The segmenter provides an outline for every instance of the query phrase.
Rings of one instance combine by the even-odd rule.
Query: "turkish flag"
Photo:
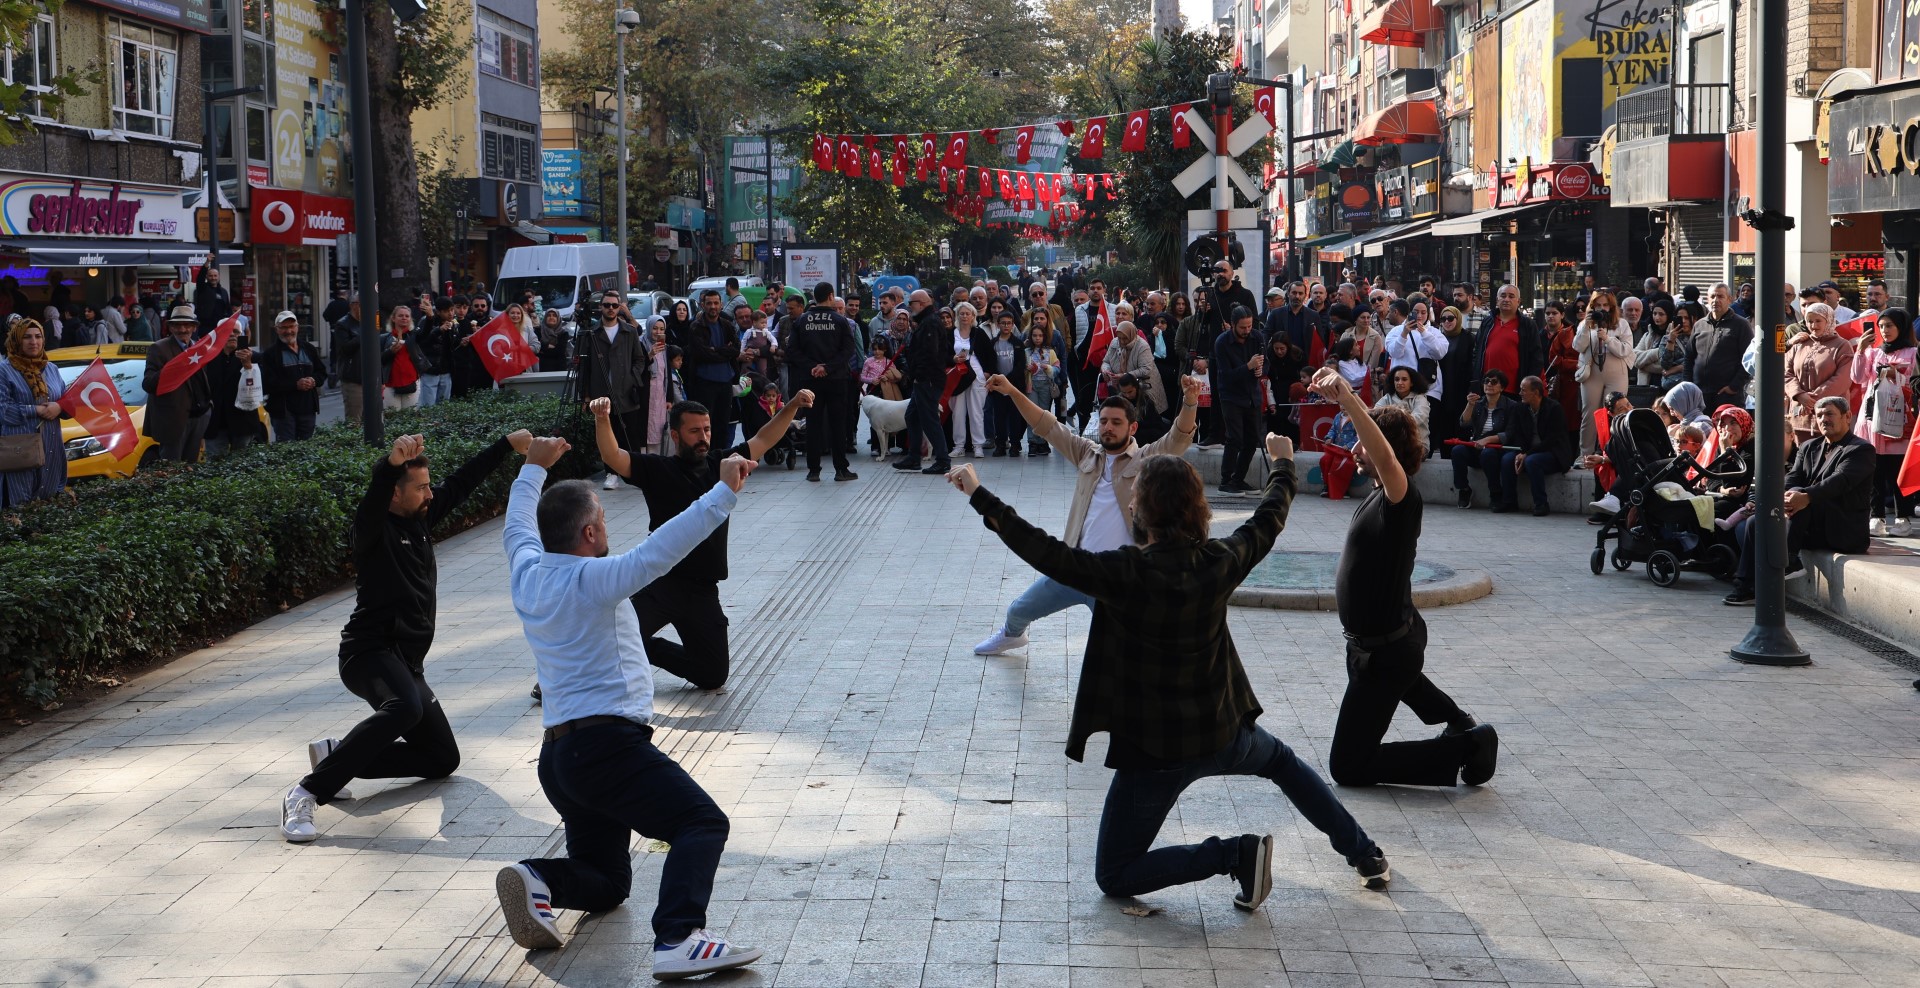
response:
[[[1018,129],[1015,134],[1016,150],[1016,161],[1020,164],[1027,164],[1031,157],[1031,151],[1035,130],[1034,126],[1026,126]]]
[[[1877,324],[1877,314],[1870,314],[1839,324],[1836,328],[1839,335],[1846,339],[1857,340],[1866,337],[1868,333],[1874,331]],[[1878,345],[1869,336],[1869,345]]]
[[[137,448],[138,437],[121,396],[102,360],[97,358],[68,385],[59,403],[63,413],[72,418],[91,435],[100,440],[116,458],[124,457]]]
[[[1020,173],[1017,177],[1017,182],[1015,190],[1017,197],[1025,203],[1031,203],[1034,198],[1034,190],[1027,173]]]
[[[167,362],[160,374],[156,394],[167,394],[177,389],[202,370],[224,349],[226,343],[238,329],[240,316],[236,313],[220,323],[214,332],[197,340]]]
[[[994,179],[992,170],[981,168],[978,173],[977,180],[977,187],[983,197],[991,197],[994,193]]]
[[[1145,152],[1147,134],[1149,127],[1149,110],[1140,110],[1129,113],[1120,148],[1123,152]]]
[[[1270,126],[1275,123],[1275,95],[1276,91],[1274,87],[1264,87],[1256,90],[1255,99],[1256,111],[1266,118]]]
[[[1920,451],[1920,428],[1915,428],[1904,456],[1896,481],[1902,495],[1911,496],[1920,490]]]
[[[963,132],[948,134],[945,149],[940,163],[948,167],[959,168],[965,164],[968,145],[968,133]]]
[[[858,177],[861,173],[861,155],[851,135],[842,134],[838,139],[838,153],[837,158],[840,171],[848,177]]]
[[[1004,170],[997,173],[998,188],[1000,199],[1009,200],[1016,198],[1016,190],[1012,175]]]
[[[1192,131],[1184,116],[1191,107],[1190,102],[1172,105],[1173,122],[1172,126],[1173,140],[1173,147],[1177,149],[1185,149],[1190,145],[1192,137]]]
[[[950,169],[942,165],[939,170],[939,185],[941,193],[946,195],[949,191],[949,181]]]
[[[1079,154],[1081,158],[1098,159],[1104,157],[1104,144],[1108,118],[1098,117],[1089,120]]]
[[[1071,120],[1062,120],[1056,124],[1063,136],[1069,138],[1073,135],[1075,128],[1075,123]]]
[[[981,132],[987,144],[992,145],[997,145],[997,139],[999,131],[996,129],[985,129]]]
[[[1092,368],[1101,365],[1113,339],[1114,331],[1108,316],[1106,303],[1093,307],[1094,316],[1090,330],[1089,343],[1089,355],[1083,367]]]
[[[469,339],[474,350],[496,382],[513,377],[537,365],[538,359],[526,343],[519,329],[509,323],[503,310]]]
[[[963,197],[966,195],[967,183],[969,172],[968,168],[963,167],[953,170],[955,186],[954,194]]]
[[[935,161],[937,153],[937,140],[934,134],[928,133],[921,135],[920,142],[921,146],[919,159],[916,165],[916,179],[923,182],[928,180],[930,171]]]
[[[879,147],[869,147],[868,152],[869,165],[867,177],[876,181],[886,181],[885,166],[886,157]]]
[[[826,135],[822,134],[815,134],[813,150],[813,160],[816,168],[822,171],[832,170],[834,161],[833,140]]]
[[[897,187],[904,187],[906,180],[909,163],[906,150],[902,147],[896,151],[891,162],[891,180],[893,185]]]

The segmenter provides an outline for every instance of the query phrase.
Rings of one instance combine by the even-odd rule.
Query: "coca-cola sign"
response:
[[[117,183],[0,173],[0,235],[33,237],[133,239],[177,239],[179,231],[189,226],[191,217],[180,190]]]

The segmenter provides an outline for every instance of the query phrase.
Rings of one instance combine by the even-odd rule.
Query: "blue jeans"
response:
[[[1094,599],[1042,575],[1009,606],[1004,628],[1005,633],[1010,637],[1023,635],[1032,623],[1042,618],[1068,609],[1077,605],[1092,608]]]
[[[1238,838],[1211,837],[1199,844],[1149,849],[1182,791],[1199,779],[1222,775],[1253,775],[1272,780],[1310,823],[1329,837],[1334,849],[1355,866],[1381,853],[1322,778],[1285,745],[1257,726],[1249,723],[1222,751],[1161,770],[1117,770],[1110,786],[1099,827],[1095,874],[1097,884],[1107,896],[1133,896],[1229,873],[1240,864]]]
[[[1498,449],[1474,448],[1461,446],[1455,447],[1451,459],[1454,478],[1454,489],[1460,491],[1471,491],[1470,469],[1478,466],[1487,476],[1489,489],[1489,502],[1494,505],[1510,503],[1510,499],[1517,496],[1517,481],[1511,475],[1511,470],[1502,471],[1503,451]]]
[[[907,419],[908,439],[907,460],[918,463],[921,459],[921,442],[926,442],[932,450],[932,465],[944,467],[949,465],[949,443],[946,429],[940,418],[939,404],[942,388],[936,385],[917,382],[912,387]]]
[[[1546,506],[1548,502],[1546,479],[1549,475],[1564,472],[1557,469],[1557,459],[1550,453],[1526,454],[1524,470],[1529,480],[1532,503],[1535,507]],[[1516,451],[1505,453],[1502,458],[1500,472],[1510,486],[1509,490],[1517,494],[1517,482],[1514,466],[1521,454]]]
[[[702,788],[678,764],[651,744],[651,730],[638,724],[603,724],[576,730],[542,745],[537,773],[547,800],[560,814],[566,832],[566,858],[524,860],[549,886],[554,907],[592,912],[608,911],[624,902],[631,890],[630,833],[637,833],[669,844],[652,924],[657,946],[683,942],[690,932],[706,926],[715,873],[729,833],[729,820]]]
[[[422,374],[419,379],[419,394],[418,407],[428,407],[450,399],[452,394],[452,374]]]

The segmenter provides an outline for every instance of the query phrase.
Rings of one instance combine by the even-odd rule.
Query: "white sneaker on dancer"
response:
[[[534,870],[521,862],[500,869],[496,878],[496,890],[512,937],[516,944],[527,949],[553,949],[562,946],[563,939],[554,918],[548,886]]]
[[[1008,635],[1003,627],[994,632],[991,636],[974,647],[974,654],[985,656],[998,655],[1024,647],[1030,642],[1026,635]]]
[[[308,749],[311,769],[316,772],[322,760],[331,755],[338,746],[338,740],[330,738],[325,738],[309,742]],[[337,801],[345,801],[354,799],[349,789],[343,786],[334,794],[333,799]]]
[[[610,491],[622,487],[624,483],[621,477],[617,474],[609,470],[603,483],[603,489]]]
[[[1893,537],[1909,537],[1912,533],[1912,525],[1908,518],[1901,517],[1895,519],[1888,525],[1887,534]]]
[[[312,822],[316,804],[314,796],[297,784],[288,791],[283,800],[283,818],[282,831],[284,839],[291,843],[304,843],[313,841],[317,836],[317,830]]]
[[[694,931],[682,944],[657,947],[653,956],[653,977],[657,980],[675,980],[744,966],[758,960],[762,953],[760,949],[738,947],[712,935],[704,929]]]

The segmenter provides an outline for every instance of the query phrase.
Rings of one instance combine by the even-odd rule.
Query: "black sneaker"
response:
[[[925,475],[945,475],[951,471],[951,467],[950,463],[935,463],[919,471]]]
[[[1437,737],[1444,738],[1464,734],[1478,726],[1478,722],[1471,714],[1463,714],[1461,718],[1449,721],[1444,729]]]
[[[1387,859],[1383,853],[1377,853],[1376,856],[1355,866],[1365,888],[1374,891],[1386,891],[1391,878],[1390,869]]]
[[[834,480],[837,482],[843,482],[857,480],[858,476],[856,473],[850,470],[836,470]]]
[[[1256,910],[1270,894],[1272,883],[1271,868],[1273,841],[1272,836],[1247,834],[1239,837],[1239,861],[1231,876],[1239,883],[1240,891],[1232,900],[1235,907],[1245,910]]]
[[[1464,785],[1480,786],[1489,781],[1495,773],[1498,750],[1498,737],[1496,729],[1491,724],[1480,724],[1467,731],[1464,736],[1472,742],[1473,746],[1466,758],[1461,771],[1461,780]]]
[[[905,471],[916,471],[922,469],[922,463],[917,458],[913,459],[904,459],[891,463],[893,469]]]
[[[1006,449],[1002,446],[994,446],[989,455],[991,457],[1005,457],[1007,453]]]
[[[1462,508],[1470,508],[1471,504],[1472,494],[1471,489],[1462,489],[1457,492],[1457,505]]]
[[[806,475],[807,482],[819,482],[821,479],[821,471],[817,468],[811,468]]]
[[[1723,604],[1730,606],[1752,606],[1755,599],[1755,592],[1750,588],[1737,587],[1723,598]]]

